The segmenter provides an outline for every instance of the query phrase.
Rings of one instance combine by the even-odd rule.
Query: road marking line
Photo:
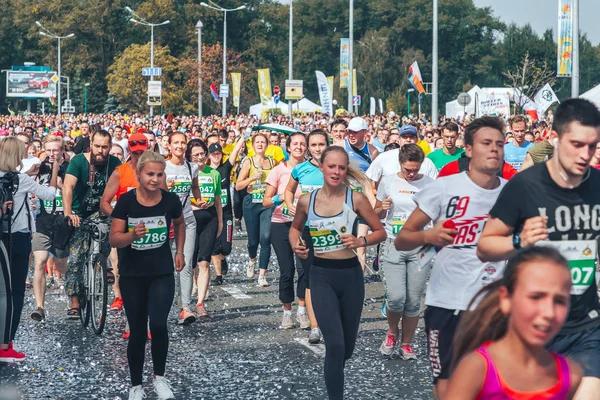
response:
[[[307,338],[294,338],[294,342],[295,341],[308,349],[320,357],[324,358],[325,356],[325,348],[324,344],[318,344],[314,345],[309,343]]]
[[[251,296],[248,295],[240,290],[238,287],[234,286],[227,286],[225,287],[221,287],[221,289],[229,294],[236,299],[251,299]]]

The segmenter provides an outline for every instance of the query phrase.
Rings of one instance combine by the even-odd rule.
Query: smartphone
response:
[[[301,245],[305,247],[306,247],[306,244],[302,237],[300,237],[298,238]]]

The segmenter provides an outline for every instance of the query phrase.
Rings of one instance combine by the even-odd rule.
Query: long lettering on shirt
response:
[[[447,246],[448,248],[463,249],[472,248],[476,247],[479,238],[485,224],[489,217],[489,214],[478,216],[474,216],[470,218],[464,218],[470,202],[470,196],[454,196],[447,202],[445,217],[448,219],[452,219],[456,226],[458,233],[455,237],[453,243]]]
[[[549,234],[556,233],[562,233],[561,240],[591,240],[600,236],[600,205],[581,204],[572,206],[558,206],[554,211],[554,225],[551,225],[551,218],[549,218],[549,223],[547,227]],[[546,207],[538,207],[539,214],[543,217],[548,216]],[[578,230],[593,231],[589,233],[579,232],[569,232]],[[577,237],[572,237],[574,233]]]

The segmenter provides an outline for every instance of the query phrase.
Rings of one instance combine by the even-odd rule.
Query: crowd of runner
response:
[[[103,115],[54,116],[29,114],[0,117],[0,193],[13,192],[2,205],[3,235],[0,245],[0,362],[20,362],[27,357],[13,347],[21,317],[45,321],[45,291],[52,281],[63,287],[68,300],[67,319],[82,319],[81,300],[90,235],[85,222],[111,216],[110,235],[99,251],[110,258],[108,281],[112,287],[111,311],[125,311],[128,323],[124,330],[131,381],[130,400],[144,399],[143,371],[146,340],[152,339],[153,387],[160,399],[175,398],[166,367],[169,339],[167,322],[172,305],[178,307],[177,324],[190,325],[211,315],[205,303],[211,285],[225,285],[234,234],[247,237],[246,277],[264,288],[277,280],[282,311],[280,329],[306,329],[310,344],[325,343],[324,381],[329,399],[344,399],[344,366],[354,351],[363,309],[365,273],[382,269],[386,294],[382,311],[388,323],[378,350],[386,358],[397,352],[405,362],[417,358],[413,346],[425,296],[424,324],[435,399],[600,399],[600,325],[596,270],[597,248],[600,222],[600,110],[585,100],[574,99],[563,102],[545,121],[533,121],[518,115],[507,121],[494,117],[445,120],[434,126],[424,118],[399,117],[393,113],[365,117],[309,115],[291,118],[279,116],[263,121],[254,116],[206,117]],[[36,308],[23,311],[26,286],[32,285]],[[279,276],[268,276],[272,248],[277,259]],[[375,262],[368,262],[366,248],[377,247]],[[27,277],[31,258],[34,266],[33,279]]]

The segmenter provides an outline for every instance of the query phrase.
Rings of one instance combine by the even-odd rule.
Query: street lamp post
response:
[[[170,23],[169,19],[160,23],[151,23],[142,18],[137,14],[129,7],[124,7],[131,15],[136,18],[130,18],[129,21],[138,24],[150,27],[151,29],[151,52],[150,59],[151,57],[150,64],[151,62],[150,68],[153,69],[154,67],[154,27],[165,25]],[[152,118],[153,114],[154,107],[152,104],[150,107],[150,115]],[[150,81],[154,81],[154,75],[153,72],[150,76]]]
[[[87,96],[88,88],[90,85],[90,83],[85,83],[84,86],[84,113],[87,113]]]
[[[354,0],[349,0],[349,58],[348,67],[350,76],[348,80],[348,113],[352,114],[353,106],[353,57],[353,38],[354,34],[353,30],[354,12]]]
[[[37,26],[43,30],[39,32],[40,35],[52,38],[57,39],[58,43],[58,72],[57,70],[58,75],[57,88],[57,103],[58,107],[57,114],[61,114],[61,52],[61,40],[64,39],[76,36],[72,33],[65,36],[59,36],[53,33],[46,28],[38,21],[35,21]]]
[[[407,100],[408,98],[407,107],[407,117],[411,116],[410,115],[410,96],[411,92],[414,92],[414,90],[413,88],[409,88],[407,91]]]
[[[433,0],[433,31],[432,66],[432,125],[436,127],[439,123],[439,111],[438,100],[439,92],[438,85],[439,81],[438,70],[439,65],[438,56],[438,0]]]
[[[288,79],[291,80],[293,79],[293,0],[290,0],[290,4],[289,27],[289,54]],[[288,99],[288,103],[289,115],[292,119],[292,101]]]
[[[247,7],[244,5],[234,9],[226,9],[219,6],[213,3],[213,5],[210,5],[204,2],[201,2],[200,5],[214,10],[219,11],[224,13],[224,20],[223,43],[223,75],[222,84],[227,84],[226,69],[227,64],[226,57],[226,41],[227,19],[227,12],[231,12],[245,9]],[[226,117],[227,107],[227,98],[223,97],[222,100],[222,117]]]
[[[203,26],[202,22],[199,19],[196,26],[198,33],[198,116],[202,118],[202,59],[202,41],[201,30]]]

